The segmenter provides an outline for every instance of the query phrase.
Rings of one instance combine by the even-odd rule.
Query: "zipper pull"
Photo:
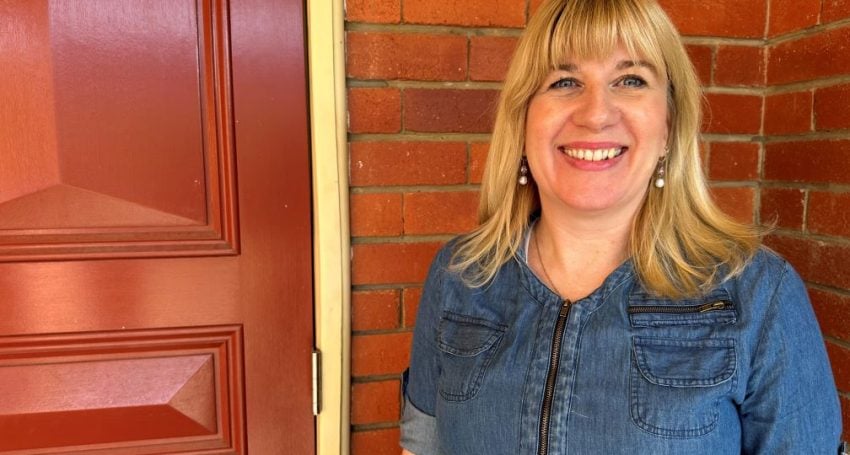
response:
[[[559,313],[559,317],[562,318],[566,317],[569,311],[569,308],[572,302],[568,299],[564,299],[561,309]]]
[[[721,301],[711,303],[702,305],[697,309],[701,313],[725,308],[727,302]]]

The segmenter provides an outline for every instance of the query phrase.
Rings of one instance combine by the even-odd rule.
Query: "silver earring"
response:
[[[665,181],[665,174],[666,170],[665,169],[666,161],[665,157],[661,157],[658,162],[656,172],[656,179],[654,183],[655,187],[660,189],[664,187],[666,182]]]
[[[528,184],[528,171],[527,160],[524,156],[521,159],[519,171],[518,184],[524,186]]]

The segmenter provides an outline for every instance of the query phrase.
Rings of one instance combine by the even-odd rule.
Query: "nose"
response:
[[[587,128],[594,131],[600,131],[618,122],[620,117],[620,111],[613,101],[612,95],[607,89],[607,87],[591,86],[587,86],[581,95],[578,100],[578,105],[573,114],[573,120],[576,125]]]

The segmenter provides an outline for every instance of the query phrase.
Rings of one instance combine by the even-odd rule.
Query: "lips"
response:
[[[569,148],[565,146],[560,146],[559,150],[566,155],[572,158],[585,161],[602,161],[611,159],[616,157],[627,151],[628,147],[620,147],[598,148],[591,149],[589,148]]]

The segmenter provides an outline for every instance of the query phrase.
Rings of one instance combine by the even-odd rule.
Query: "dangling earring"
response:
[[[519,185],[524,186],[528,184],[528,170],[527,159],[523,156],[520,163],[518,182]]]
[[[659,158],[656,171],[656,179],[654,183],[655,187],[660,189],[665,186],[665,179],[666,155]]]

